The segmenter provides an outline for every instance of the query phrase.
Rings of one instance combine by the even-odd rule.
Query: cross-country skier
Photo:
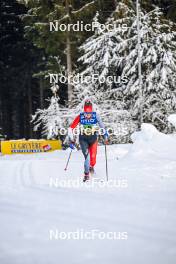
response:
[[[85,181],[89,180],[89,173],[93,174],[94,172],[94,167],[96,163],[96,159],[98,142],[97,123],[102,130],[105,142],[105,144],[107,144],[108,138],[108,134],[103,123],[102,122],[99,116],[96,112],[93,112],[93,109],[92,104],[90,100],[86,100],[84,106],[84,112],[82,112],[75,118],[73,122],[70,126],[68,132],[69,139],[71,143],[70,142],[70,146],[73,150],[75,141],[74,136],[74,129],[78,126],[76,125],[80,124],[79,142],[85,159],[84,166],[84,177],[83,181],[85,182]]]

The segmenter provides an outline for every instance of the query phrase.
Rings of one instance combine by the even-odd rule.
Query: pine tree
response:
[[[0,28],[1,32],[0,41],[0,47],[1,51],[0,56],[0,106],[0,125],[5,135],[6,133],[8,138],[16,138],[27,137],[27,138],[31,137],[32,131],[30,125],[30,120],[32,112],[31,101],[32,103],[32,92],[30,92],[31,87],[37,85],[31,77],[36,68],[37,61],[40,60],[40,51],[34,47],[31,43],[24,38],[24,26],[19,17],[26,12],[25,6],[20,4],[15,0],[2,0],[0,3]]]
[[[31,0],[18,0],[24,3],[29,9],[28,14],[23,17],[26,22],[26,35],[39,47],[45,49],[46,53],[52,56],[59,56],[62,65],[66,66],[67,72],[66,72],[68,77],[72,75],[74,63],[73,62],[75,57],[76,51],[77,46],[84,34],[80,32],[75,33],[74,31],[68,29],[68,24],[73,24],[77,22],[82,20],[87,21],[94,12],[95,14],[96,6],[96,1],[85,0],[83,4],[78,5],[77,1],[63,0],[44,1],[42,0],[35,1]],[[51,23],[56,21],[55,28],[59,25],[65,24],[67,29],[64,31],[58,30],[50,32]],[[72,99],[72,85],[68,82],[68,97],[69,105],[71,105]],[[55,72],[57,69],[53,67]]]
[[[106,23],[120,24],[117,35],[117,30],[102,32],[98,31],[81,46],[83,53],[79,60],[86,66],[81,74],[85,77],[95,73],[102,77],[106,78],[110,74],[121,73],[121,79],[127,79],[127,83],[117,87],[113,84],[108,86],[107,83],[101,85],[98,81],[88,84],[84,83],[80,84],[75,87],[75,102],[80,103],[79,108],[81,108],[83,99],[90,96],[99,108],[107,113],[110,108],[113,114],[105,121],[109,123],[113,120],[115,124],[119,121],[117,111],[126,109],[130,111],[129,116],[132,116],[134,121],[138,120],[141,106],[138,73],[138,60],[137,37],[137,21],[136,14],[130,1],[126,5],[124,0],[119,3],[115,11]],[[168,115],[174,112],[176,107],[176,93],[175,89],[176,63],[176,57],[175,53],[176,47],[175,39],[174,23],[163,18],[163,14],[158,8],[147,13],[141,10],[141,25],[140,23],[142,41],[141,46],[142,68],[142,80],[143,84],[142,88],[143,98],[143,116],[144,122],[151,122],[159,129],[166,132],[170,130],[170,126],[167,120]],[[122,24],[127,24],[127,30],[123,30]],[[117,122],[114,118],[115,115]]]
[[[125,109],[125,105],[122,100],[122,88],[125,80],[120,80],[118,73],[118,64],[120,59],[117,48],[122,41],[121,37],[118,34],[120,30],[124,31],[124,28],[118,28],[118,24],[113,17],[109,18],[105,25],[112,24],[114,29],[112,30],[105,29],[105,31],[101,29],[97,14],[94,19],[97,24],[97,29],[94,35],[87,40],[80,48],[83,54],[78,60],[83,63],[84,68],[80,75],[83,81],[76,85],[74,91],[74,104],[77,105],[77,111],[81,111],[85,99],[90,98],[94,105],[94,109],[99,112],[106,126],[114,131],[118,131],[116,136],[111,138],[114,142],[121,141],[121,137],[128,135],[135,129],[135,126],[128,111]],[[87,83],[87,78],[91,78],[91,82]]]
[[[57,94],[59,89],[58,85],[54,84],[51,88],[53,95],[49,100],[49,104],[48,108],[42,109],[38,109],[35,114],[32,118],[32,122],[34,125],[34,131],[42,130],[42,135],[47,137],[47,139],[51,139],[60,137],[59,132],[63,127],[64,121],[64,117],[63,115],[64,109],[59,103],[60,98],[59,98]]]
[[[169,125],[167,121],[167,118],[169,114],[175,111],[176,103],[175,79],[176,65],[176,57],[175,53],[176,47],[176,43],[174,40],[176,33],[174,30],[174,24],[170,21],[163,19],[163,14],[158,8],[148,13],[141,11],[140,18],[141,16],[141,40],[142,74],[143,114],[144,122],[151,122],[157,126],[160,130],[167,131]],[[139,115],[139,111],[141,102],[139,95],[138,62],[137,45],[137,37],[136,16],[134,16],[133,20],[124,37],[121,47],[120,53],[122,57],[120,63],[122,70],[122,76],[126,76],[128,78],[128,82],[123,92],[127,106],[136,120]]]

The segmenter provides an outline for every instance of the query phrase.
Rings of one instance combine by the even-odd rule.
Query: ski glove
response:
[[[73,150],[77,147],[75,145],[72,141],[72,143],[70,143],[69,147]]]
[[[104,139],[107,140],[108,140],[109,136],[108,132],[106,131],[104,135]]]
[[[108,144],[108,140],[109,136],[108,132],[106,131],[104,135],[104,140],[105,144]]]

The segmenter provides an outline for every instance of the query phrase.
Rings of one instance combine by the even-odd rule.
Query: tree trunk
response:
[[[20,137],[20,126],[21,128],[20,123],[20,107],[19,98],[16,97],[16,95],[13,99],[12,104],[12,127],[13,135],[15,139],[19,139]]]
[[[44,107],[44,97],[43,84],[42,78],[41,77],[39,83],[40,81],[39,86],[40,92],[39,90],[40,94],[40,108],[43,109]]]
[[[2,129],[3,119],[3,110],[2,99],[0,96],[0,129]]]
[[[71,46],[70,33],[71,32],[67,31],[66,47],[67,61],[67,67],[68,79],[72,74],[72,61],[71,50]],[[71,84],[68,81],[68,106],[71,106],[72,98],[72,92],[73,94],[72,88],[73,88]],[[70,16],[69,5],[69,0],[66,0],[66,4],[67,14],[69,18],[69,24],[71,20]]]
[[[31,122],[32,110],[32,98],[31,83],[31,77],[29,77],[28,84],[27,96],[28,98],[28,116],[29,132],[29,137],[32,138],[33,134],[32,126]]]

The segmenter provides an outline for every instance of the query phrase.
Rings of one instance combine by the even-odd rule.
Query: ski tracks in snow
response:
[[[34,186],[35,182],[33,177],[32,168],[32,161],[28,160],[23,160],[25,161],[18,161],[16,166],[15,167],[14,178],[13,183],[14,187],[20,188],[18,187],[26,188],[30,188]]]

